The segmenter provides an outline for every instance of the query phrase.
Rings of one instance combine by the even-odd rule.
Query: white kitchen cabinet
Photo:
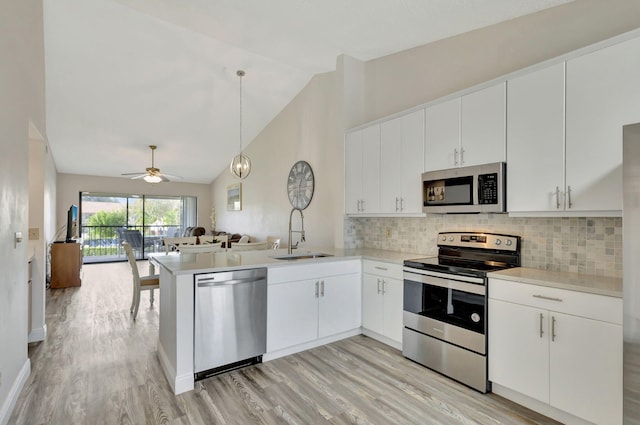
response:
[[[478,91],[434,105],[426,109],[425,171],[430,171],[456,167],[477,165],[505,161],[506,143],[505,127],[506,107],[505,82]]]
[[[622,210],[622,125],[640,122],[640,85],[639,81],[640,69],[640,38],[636,38],[569,60],[566,65],[566,158],[567,198],[568,208],[577,211],[593,211]]]
[[[460,126],[460,98],[454,98],[431,106],[426,109],[426,122],[425,157],[424,162],[426,171],[440,170],[459,166]]]
[[[319,305],[318,320],[318,338],[322,338],[357,328],[361,326],[361,313],[360,302],[361,296],[360,277],[359,273],[340,276],[333,276],[324,278],[319,281],[320,289],[318,300]]]
[[[317,280],[297,281],[268,286],[268,315],[267,326],[268,344],[267,351],[275,351],[282,348],[293,346],[317,339],[318,331],[318,299],[315,295],[315,287]]]
[[[312,264],[269,269],[268,282],[267,336],[267,352],[274,352],[336,335],[356,329],[361,326],[361,308],[360,261],[324,262]]]
[[[422,213],[422,197],[421,176],[424,166],[423,162],[424,154],[424,110],[420,110],[382,123],[380,129],[381,165],[380,172],[380,213]]]
[[[397,264],[368,260],[363,260],[362,289],[362,325],[364,333],[381,341],[399,348],[402,342],[403,317],[403,292],[402,267]]]
[[[622,424],[622,300],[617,298],[571,291],[491,278],[489,282],[489,378],[493,383],[546,404],[556,409],[597,424]]]
[[[460,139],[460,151],[459,166],[470,166],[505,161],[506,147],[506,102],[506,83],[502,83],[462,96],[461,100]]]
[[[508,81],[507,114],[507,197],[508,201],[507,206],[509,212],[536,212],[563,211],[565,187],[564,174],[564,82],[565,76],[564,63],[560,63]]]
[[[345,185],[345,210],[347,214],[378,212],[380,207],[380,125],[376,124],[366,128],[346,133],[345,140],[345,160],[346,164]]]

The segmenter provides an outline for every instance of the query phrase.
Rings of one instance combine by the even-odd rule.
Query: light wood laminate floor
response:
[[[482,395],[406,359],[398,351],[367,337],[359,336],[266,363],[223,374],[198,382],[194,391],[174,396],[162,372],[156,353],[158,333],[158,303],[150,310],[148,292],[143,294],[137,321],[132,321],[128,312],[131,296],[131,275],[127,263],[84,265],[82,287],[47,290],[46,319],[49,333],[46,341],[30,345],[29,354],[32,364],[32,372],[10,418],[10,424],[372,424],[552,424],[557,423],[495,395]],[[146,274],[146,262],[139,262],[141,273]]]

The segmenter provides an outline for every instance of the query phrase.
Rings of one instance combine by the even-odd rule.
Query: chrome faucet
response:
[[[305,242],[304,218],[302,210],[298,208],[293,208],[290,213],[288,232],[288,254],[291,254],[293,249],[297,248],[299,242]],[[301,230],[292,230],[292,218],[294,211],[299,211],[301,218]],[[297,242],[295,246],[292,246],[292,233],[300,233],[302,238]]]

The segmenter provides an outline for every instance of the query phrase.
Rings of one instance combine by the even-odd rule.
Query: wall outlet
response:
[[[29,240],[39,240],[39,228],[29,228],[29,232],[28,234]]]
[[[389,238],[392,236],[392,229],[391,227],[387,227],[386,230],[386,237]]]

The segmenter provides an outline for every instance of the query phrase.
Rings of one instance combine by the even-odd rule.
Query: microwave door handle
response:
[[[476,205],[480,205],[481,201],[483,182],[483,176],[481,175],[477,175],[474,181],[476,185],[476,190],[472,192],[474,192],[474,199],[475,197],[473,204]]]

